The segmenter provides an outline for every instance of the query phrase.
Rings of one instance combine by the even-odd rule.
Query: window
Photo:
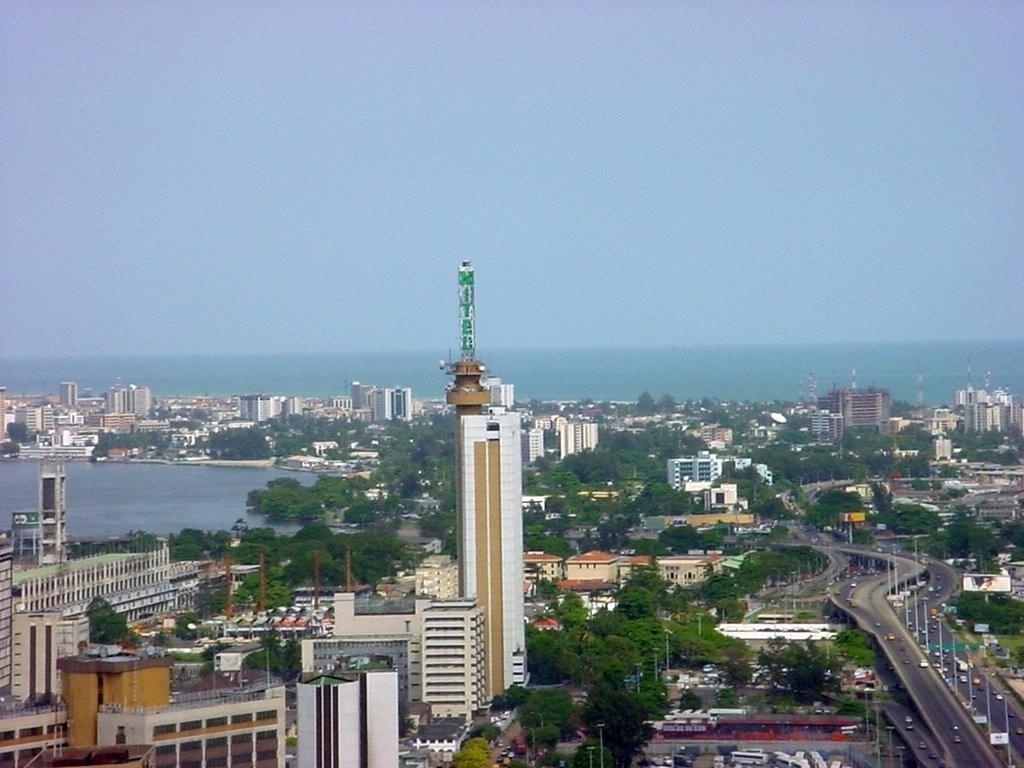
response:
[[[168,723],[154,726],[153,731],[154,736],[172,733],[175,733],[177,729],[175,723]]]
[[[221,716],[223,717],[208,718],[206,721],[207,728],[221,726],[227,724],[227,717]]]
[[[253,719],[253,713],[244,713],[242,714],[236,714],[231,716],[231,723],[238,723],[251,722]]]
[[[194,720],[192,721],[185,721],[181,723],[181,731],[197,730],[202,728],[202,720]]]
[[[274,730],[269,730],[267,731],[261,731],[256,734],[256,738],[258,742],[266,741],[271,740],[275,740],[277,736],[277,732]]]
[[[267,710],[263,711],[256,712],[256,720],[271,720],[276,719],[277,715],[275,710]]]

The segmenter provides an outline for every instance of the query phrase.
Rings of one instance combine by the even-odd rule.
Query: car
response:
[[[902,662],[904,665],[908,665],[909,663],[909,659],[907,658],[903,658]]]
[[[925,659],[922,659],[919,663],[919,667],[926,668],[929,666],[929,662]]]
[[[1000,701],[1003,701],[1004,699],[1003,695],[999,693],[996,693],[995,696],[996,699]]]
[[[886,635],[886,639],[890,641],[895,640],[895,634],[890,632]]]
[[[1024,735],[1024,727],[1017,727],[1014,732],[1018,735]]]
[[[958,724],[953,723],[952,728],[954,731],[958,731],[959,729],[959,728]]]
[[[937,759],[937,755],[933,752],[929,752],[928,758],[933,760]]]
[[[962,742],[962,738],[959,734],[955,734],[953,738],[953,742],[958,744]]]
[[[977,698],[977,694],[973,692],[971,692],[970,697],[972,700]]]
[[[918,749],[922,750],[926,750],[927,748],[925,742],[921,741],[918,746]]]

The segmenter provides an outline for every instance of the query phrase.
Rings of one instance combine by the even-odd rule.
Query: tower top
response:
[[[475,275],[471,263],[467,261],[463,261],[459,268],[458,275],[459,299],[459,314],[460,356],[462,360],[474,360],[476,356],[475,335]]]

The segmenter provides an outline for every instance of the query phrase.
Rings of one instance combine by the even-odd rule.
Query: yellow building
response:
[[[571,557],[566,560],[566,579],[572,581],[602,581],[612,583],[618,581],[618,558],[615,554],[593,550],[582,554]]]
[[[523,554],[524,572],[524,578],[532,583],[541,580],[559,581],[563,579],[565,571],[563,558],[540,551],[528,551]]]

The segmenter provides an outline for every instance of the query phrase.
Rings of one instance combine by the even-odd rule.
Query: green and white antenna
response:
[[[459,268],[458,282],[459,286],[459,315],[461,360],[474,360],[476,356],[475,345],[475,278],[474,271],[469,261],[464,261]]]

